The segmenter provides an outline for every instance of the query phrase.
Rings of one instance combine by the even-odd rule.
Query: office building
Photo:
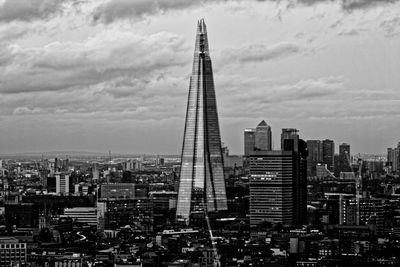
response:
[[[98,221],[97,217],[97,208],[95,207],[75,207],[73,208],[65,208],[64,211],[64,215],[59,216],[62,218],[68,217],[77,222],[87,224],[91,226],[97,226]]]
[[[47,188],[48,192],[51,192],[63,195],[68,195],[71,191],[72,193],[71,187],[72,183],[70,183],[69,174],[61,172],[57,172],[52,175],[54,176],[47,177]]]
[[[316,174],[317,164],[322,162],[323,149],[322,148],[322,142],[319,140],[307,140],[307,148],[308,152],[307,165],[307,172],[308,176],[312,176],[312,177],[316,176]]]
[[[284,128],[282,129],[281,138],[281,150],[292,150],[297,152],[298,150],[299,144],[298,146],[299,140],[298,130],[293,128]]]
[[[70,183],[69,174],[61,173],[57,173],[55,174],[56,180],[56,193],[61,194],[69,194],[70,190]]]
[[[244,156],[249,156],[254,149],[255,147],[255,129],[251,128],[246,128],[244,131]]]
[[[335,170],[335,175],[338,176],[340,175],[340,172],[350,172],[352,171],[350,163],[350,145],[346,143],[341,143],[343,144],[339,145],[339,155],[337,167],[337,170]]]
[[[214,212],[227,210],[227,203],[224,178],[223,160],[219,127],[216,99],[213,78],[212,66],[209,51],[206,26],[203,19],[198,22],[194,56],[192,73],[190,82],[184,136],[181,161],[180,180],[176,215],[178,220],[183,221],[188,225],[191,212]]]
[[[249,157],[250,171],[250,226],[258,225],[265,221],[272,223],[292,224],[294,219],[294,188],[293,188],[295,177],[295,151],[256,151]]]
[[[304,140],[300,139],[297,129],[289,128],[286,129],[284,128],[281,135],[281,149],[284,151],[293,151],[295,159],[294,158],[293,181],[293,198],[294,204],[293,208],[294,212],[293,217],[293,224],[301,224],[306,222],[307,218],[307,159],[308,155],[307,144]]]
[[[399,147],[392,148],[388,148],[387,151],[387,165],[389,172],[397,172],[400,168],[400,142],[398,146]]]
[[[17,241],[19,240],[14,237],[0,237],[0,266],[20,266],[25,263],[26,263],[27,247],[26,243],[20,243]]]
[[[5,216],[6,226],[8,230],[10,230],[15,227],[17,228],[37,228],[39,224],[39,205],[32,203],[5,203]]]
[[[99,202],[98,207],[101,208],[100,212],[99,217],[102,217],[103,224],[104,229],[116,230],[127,225],[146,231],[153,231],[153,203],[151,198],[147,198],[145,199],[128,199],[108,200],[104,200]]]
[[[334,171],[334,159],[335,149],[335,145],[333,140],[332,140],[327,139],[322,141],[322,163],[327,165],[328,170],[332,172]]]
[[[263,119],[257,126],[255,130],[255,150],[263,150],[265,151],[272,150],[272,137],[271,128]]]
[[[135,184],[131,183],[110,183],[108,184],[101,184],[101,188],[100,197],[102,199],[134,199],[135,197]]]

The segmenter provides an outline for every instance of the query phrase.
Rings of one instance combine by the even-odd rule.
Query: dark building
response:
[[[295,159],[294,160],[294,166],[293,173],[294,171],[293,190],[293,199],[294,203],[293,210],[294,208],[293,223],[296,224],[301,224],[306,222],[307,218],[307,158],[308,156],[307,143],[303,140],[299,138],[298,131],[297,129],[282,129],[281,139],[282,151],[293,151]]]
[[[322,162],[327,165],[328,170],[332,172],[334,171],[334,159],[335,149],[335,145],[333,140],[332,140],[327,139],[322,141]]]
[[[206,26],[204,20],[198,21],[192,73],[190,79],[190,83],[186,117],[181,162],[180,180],[176,215],[178,220],[188,224],[191,212],[214,212],[227,210],[227,203],[224,178],[223,158],[221,144],[216,100],[213,77],[212,66],[209,51]]]
[[[339,176],[340,172],[351,172],[352,170],[350,164],[350,145],[346,143],[342,143],[339,147],[339,156],[338,160],[337,170],[335,170],[335,175]]]
[[[244,131],[244,156],[249,156],[254,149],[255,145],[255,129],[250,128],[246,128]]]
[[[307,170],[308,176],[316,176],[316,168],[317,164],[323,162],[322,158],[323,154],[322,143],[320,140],[307,140],[307,148],[308,152],[307,165]]]
[[[18,228],[37,228],[39,225],[39,206],[32,203],[18,203],[16,204],[5,204],[5,212],[6,226],[9,231],[15,227]]]
[[[48,215],[56,215],[63,214],[64,208],[81,207],[95,207],[95,197],[90,195],[86,196],[66,196],[44,195],[26,195],[28,196],[23,196],[22,201],[24,203],[32,203],[39,207],[39,213],[45,213]]]
[[[153,191],[148,193],[153,205],[153,213],[154,231],[160,231],[164,230],[166,225],[171,224],[175,219],[175,215],[177,200],[177,193],[172,191]]]
[[[105,200],[99,203],[104,204],[104,229],[117,229],[128,225],[137,230],[148,232],[153,231],[153,205],[151,199],[123,199],[125,200],[120,199],[118,200]]]

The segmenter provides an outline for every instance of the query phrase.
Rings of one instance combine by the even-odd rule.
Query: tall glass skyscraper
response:
[[[215,94],[211,58],[210,60],[206,26],[203,19],[198,22],[193,63],[192,74],[190,78],[190,82],[186,117],[181,162],[180,180],[177,207],[177,219],[184,219],[188,224],[191,212],[211,212],[227,210],[227,203],[224,179],[222,151]]]

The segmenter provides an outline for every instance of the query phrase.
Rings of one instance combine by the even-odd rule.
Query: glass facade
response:
[[[195,47],[192,74],[190,78],[190,83],[187,108],[181,164],[180,181],[177,208],[177,218],[183,219],[188,223],[191,212],[196,211],[214,211],[227,210],[227,204],[224,179],[223,166],[223,161],[215,93],[211,60],[209,54],[206,26],[203,19],[198,24]]]

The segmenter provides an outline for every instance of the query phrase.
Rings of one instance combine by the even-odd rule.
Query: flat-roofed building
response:
[[[97,215],[97,208],[95,207],[77,207],[73,208],[68,208],[64,209],[64,215],[59,216],[62,217],[69,217],[75,221],[79,222],[80,223],[87,223],[87,224],[92,226],[96,226],[98,222]]]
[[[257,225],[265,221],[272,223],[292,224],[293,220],[293,191],[294,169],[295,159],[293,151],[256,151],[249,157],[250,163],[250,225]]]
[[[134,199],[135,197],[135,184],[131,183],[111,183],[107,184],[102,184],[101,187],[101,196],[100,194],[101,199]]]
[[[0,266],[10,266],[18,264],[26,263],[26,259],[27,249],[26,243],[19,243],[18,239],[14,237],[0,237]]]

